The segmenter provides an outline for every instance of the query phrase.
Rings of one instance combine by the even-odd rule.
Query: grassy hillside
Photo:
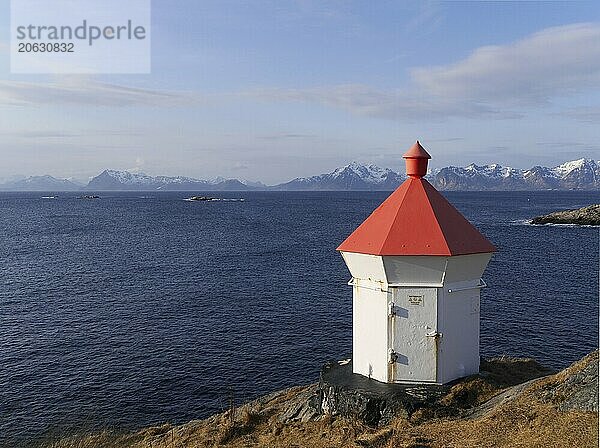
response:
[[[537,363],[506,358],[488,361],[489,375],[472,377],[456,385],[433,408],[419,409],[406,418],[397,418],[384,427],[372,428],[355,419],[322,415],[317,421],[299,422],[281,422],[282,413],[304,397],[312,386],[292,388],[204,420],[195,421],[179,426],[163,425],[128,434],[120,434],[108,431],[96,434],[72,437],[45,443],[42,447],[65,448],[102,447],[121,448],[246,447],[324,447],[430,447],[561,447],[598,447],[598,352],[594,352],[562,372],[534,380],[541,373]]]

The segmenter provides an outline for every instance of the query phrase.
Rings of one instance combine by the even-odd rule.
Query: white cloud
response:
[[[145,165],[145,161],[142,157],[138,156],[135,160],[135,164],[134,167],[126,169],[126,171],[133,173],[143,173],[143,168]]]
[[[444,66],[415,68],[411,70],[412,84],[403,89],[390,89],[384,90],[358,84],[296,89],[263,89],[247,93],[268,100],[312,102],[346,110],[356,114],[389,119],[418,120],[423,118],[440,119],[454,116],[473,117],[517,118],[523,115],[523,109],[548,105],[552,98],[575,94],[600,88],[600,24],[584,23],[546,29],[509,45],[480,47],[465,59],[456,63]]]
[[[116,107],[127,106],[180,106],[193,105],[201,102],[201,96],[185,92],[172,92],[138,88],[98,82],[84,77],[67,77],[54,82],[42,83],[7,81],[0,81],[0,105],[27,105],[62,104],[85,105]]]
[[[432,97],[423,92],[410,94],[400,90],[383,90],[360,84],[352,84],[327,87],[320,87],[304,89],[259,89],[246,93],[246,95],[266,100],[281,101],[296,101],[317,103],[349,111],[361,115],[387,119],[418,120],[423,118],[440,119],[455,115],[471,117],[493,116],[499,118],[514,118],[520,115],[512,111],[502,111],[480,102],[459,100],[459,101],[450,98]]]
[[[544,103],[554,96],[573,94],[589,88],[598,88],[600,84],[600,25],[588,23],[549,28],[534,34],[513,44],[504,46],[489,46],[478,48],[467,58],[455,64],[438,67],[415,68],[411,73],[416,84],[429,94],[454,99],[466,98],[474,100],[529,105]]]

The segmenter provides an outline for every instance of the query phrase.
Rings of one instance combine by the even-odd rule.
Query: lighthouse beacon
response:
[[[385,383],[422,383],[443,384],[479,371],[480,289],[486,285],[481,278],[495,247],[471,224],[424,178],[430,156],[418,141],[404,154],[408,179],[381,204],[338,248],[352,276],[353,296],[353,372]]]

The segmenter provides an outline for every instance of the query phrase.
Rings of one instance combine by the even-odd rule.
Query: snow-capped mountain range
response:
[[[574,189],[595,190],[600,189],[600,163],[590,159],[579,159],[551,168],[538,166],[525,170],[493,164],[480,166],[473,164],[463,167],[450,166],[429,173],[427,178],[439,190],[521,190]],[[298,178],[272,188],[282,190],[393,190],[407,177],[388,169],[383,169],[373,165],[366,166],[355,163],[351,163],[330,173],[304,178]]]
[[[142,173],[133,173],[126,171],[106,170],[97,176],[91,179],[86,188],[87,190],[106,191],[118,190],[127,191],[150,191],[154,190],[171,191],[190,191],[194,190],[207,191],[215,191],[232,190],[236,191],[249,189],[249,187],[236,179],[228,179],[218,178],[213,181],[202,180],[188,177],[178,176],[174,177],[160,176],[153,177]]]
[[[600,163],[591,159],[578,159],[552,168],[537,166],[524,170],[501,166],[497,164],[479,166],[474,164],[463,167],[446,167],[432,174],[431,178],[435,186],[442,190],[534,190],[557,189],[569,190],[574,189],[595,190],[600,189]]]
[[[368,165],[362,165],[355,162],[339,168],[330,173],[307,177],[296,178],[286,183],[277,185],[271,188],[278,190],[392,190],[405,180],[405,176],[397,173],[387,168],[381,168],[372,164]]]
[[[150,176],[142,173],[134,173],[126,171],[106,170],[90,180],[87,186],[82,186],[65,179],[57,179],[50,176],[36,176],[0,184],[0,190],[11,191],[72,191],[79,190],[102,191],[199,191],[290,190],[302,191],[337,190],[393,190],[407,177],[388,168],[381,168],[375,165],[364,165],[353,162],[330,173],[307,177],[301,177],[282,184],[267,186],[258,182],[251,182],[234,179],[217,178],[213,180],[203,180],[187,177]],[[474,164],[463,167],[450,166],[429,173],[427,179],[439,190],[545,190],[549,189],[572,190],[600,190],[600,162],[589,159],[578,159],[552,168],[537,166],[525,170],[493,164],[479,166]]]

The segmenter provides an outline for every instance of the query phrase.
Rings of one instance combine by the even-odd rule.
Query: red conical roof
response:
[[[420,177],[410,177],[378,207],[337,249],[339,251],[388,256],[404,255],[448,256],[495,252],[496,248],[426,180]],[[417,146],[429,156],[418,143],[410,151]]]
[[[430,159],[431,159],[431,157],[427,151],[423,148],[418,140],[417,140],[415,144],[401,157],[406,158]]]

